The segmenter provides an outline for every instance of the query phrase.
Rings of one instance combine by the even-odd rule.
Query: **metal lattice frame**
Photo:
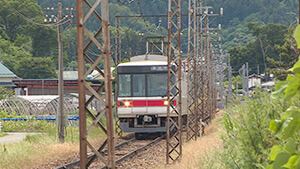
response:
[[[181,46],[180,48],[181,40],[181,34],[180,36],[181,28],[181,15],[180,0],[169,0],[168,3],[168,47],[167,51],[168,59],[168,98],[169,104],[167,107],[167,126],[166,157],[167,155],[166,161],[168,165],[172,159],[172,162],[176,161],[181,158],[182,154],[182,119],[181,114],[182,116],[181,97]],[[175,65],[175,69],[170,69]]]
[[[203,96],[203,113],[202,120],[206,119],[210,116],[210,112],[212,105],[211,95],[212,97],[211,88],[211,65],[210,48],[209,29],[209,24],[208,17],[207,12],[208,14],[208,8],[205,9],[205,13],[204,24],[205,24],[203,33],[204,35],[204,55],[203,57],[204,59],[202,68],[203,72]]]
[[[200,0],[199,8],[196,8],[199,10],[197,10],[201,15],[202,16],[197,19],[197,26],[199,29],[197,38],[198,38],[197,42],[199,43],[199,48],[200,52],[199,56],[199,60],[198,62],[200,66],[199,67],[200,91],[199,97],[200,95],[198,107],[199,109],[199,121],[202,123],[203,120],[207,117],[208,107],[210,105],[208,101],[208,93],[209,95],[208,88],[209,90],[208,81],[209,83],[208,68],[207,50],[208,48],[206,44],[207,44],[207,33],[205,30],[207,21],[205,24],[203,29],[203,19],[204,21],[208,17],[206,12],[203,15],[202,6],[202,0]],[[203,131],[203,127],[201,123],[201,127]]]
[[[196,16],[196,0],[189,0],[189,15],[188,36],[188,58],[187,62],[188,68],[187,83],[187,104],[188,108],[187,115],[187,141],[191,140],[192,139],[197,139],[199,127],[198,122],[198,95],[197,97],[198,89],[198,76],[197,69],[198,71],[197,64],[197,43],[196,39],[197,41],[196,35],[197,37]]]
[[[116,17],[116,26],[115,43],[115,54],[116,66],[121,63],[121,43],[120,26],[120,21],[119,17]],[[118,108],[117,104],[113,105],[115,106],[115,131],[117,135],[121,136],[123,132],[120,126],[120,121],[118,117]],[[115,101],[116,104],[117,103],[118,89],[117,77],[118,77],[117,71],[115,71],[115,93],[114,97]]]
[[[146,40],[147,40],[146,43],[146,53],[149,54],[156,54],[165,55],[164,45],[165,45],[164,39],[165,39],[164,37],[154,36],[152,37],[147,37]]]
[[[111,73],[110,66],[110,46],[109,25],[108,4],[108,0],[96,0],[92,6],[88,0],[77,0],[77,27],[78,59],[79,95],[79,112],[80,142],[80,168],[88,168],[91,163],[97,158],[98,158],[104,163],[107,168],[115,168],[113,130],[112,95]],[[107,136],[107,138],[104,142],[98,149],[91,144],[88,139],[88,134],[95,126],[99,126]],[[95,91],[86,81],[87,75],[96,69],[105,79],[103,84]],[[85,24],[92,14],[98,19],[101,24],[101,27],[95,35],[92,35],[85,26]],[[87,108],[93,99],[102,100],[105,106],[104,110],[95,114]],[[95,45],[98,49],[99,53],[99,57],[94,60],[85,52],[90,48],[91,45]],[[91,149],[95,155],[91,159],[87,160],[87,146]],[[87,128],[86,117],[88,115],[95,121]],[[106,113],[106,121],[107,125],[106,127],[99,121]],[[91,91],[92,95],[86,102],[85,90]],[[108,154],[106,157],[99,153],[107,146]],[[85,61],[91,62],[91,66],[86,72],[85,67]],[[101,98],[100,91],[105,87],[105,100]],[[104,72],[98,66],[100,61],[104,60]],[[84,44],[84,34],[89,38],[89,43]],[[101,16],[97,11],[97,7],[101,6]],[[101,33],[102,39],[100,43],[97,38]],[[86,6],[90,10],[86,13],[83,11]]]

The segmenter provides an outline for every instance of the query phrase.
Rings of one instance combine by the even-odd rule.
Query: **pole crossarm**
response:
[[[114,133],[113,128],[113,115],[112,110],[113,104],[112,99],[112,92],[110,60],[110,51],[108,7],[108,0],[98,0],[92,4],[87,0],[77,0],[77,27],[78,61],[79,107],[79,116],[80,138],[80,168],[88,168],[96,158],[99,158],[107,168],[115,168],[114,141],[113,137]],[[98,127],[103,130],[107,137],[100,147],[98,148],[91,144],[88,140],[88,135],[94,127]],[[87,76],[94,70],[96,70],[103,76],[104,80],[103,84],[97,89],[92,88],[89,83],[86,82]],[[94,36],[85,26],[86,21],[93,15],[97,17],[101,25],[101,26]],[[100,100],[105,107],[102,111],[98,112],[89,109],[89,105],[93,99]],[[89,48],[94,45],[98,48],[99,55],[96,59],[88,56]],[[87,160],[87,147],[89,147],[94,153],[93,157],[89,160]],[[104,157],[100,152],[107,146],[108,155]],[[91,117],[93,121],[91,125],[87,126],[87,116]],[[91,93],[91,97],[86,102],[86,90]],[[104,62],[104,71],[98,66],[100,62]],[[88,69],[85,68],[85,62],[91,63],[91,67]],[[106,117],[106,126],[101,123],[101,119]],[[89,42],[85,45],[84,35],[87,35]],[[99,93],[105,88],[105,96]],[[101,42],[97,38],[102,35]],[[85,13],[84,9],[90,9]],[[101,15],[97,12],[100,10]]]
[[[181,32],[181,15],[180,0],[169,0],[168,3],[168,46],[167,50],[168,62],[168,95],[167,93],[169,103],[167,107],[167,133],[166,150],[167,148],[166,155],[166,163],[169,164],[182,158],[182,122],[181,91]],[[171,104],[176,100],[176,105]]]

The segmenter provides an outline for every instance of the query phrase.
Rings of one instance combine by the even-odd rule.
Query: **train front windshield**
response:
[[[150,73],[146,74],[119,74],[118,77],[119,92],[118,93],[119,97],[143,97],[166,96],[167,94],[167,73]]]

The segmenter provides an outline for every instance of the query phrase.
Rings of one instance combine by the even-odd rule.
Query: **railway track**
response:
[[[152,146],[158,143],[162,140],[164,139],[165,135],[163,135],[163,136],[155,138],[154,140],[137,140],[134,138],[131,139],[121,143],[115,146],[115,150],[116,164],[117,165],[130,158],[146,150]],[[57,167],[56,169],[63,169],[78,168],[79,166],[80,160],[76,160],[76,161]],[[94,162],[90,168],[101,168],[105,169],[107,167],[99,160],[98,160]],[[95,154],[92,154],[88,156],[89,160],[93,158],[96,158]],[[103,150],[101,153],[103,156],[107,155],[107,150]]]

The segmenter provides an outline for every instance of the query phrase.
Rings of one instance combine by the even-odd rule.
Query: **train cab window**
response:
[[[118,89],[119,96],[131,96],[131,75],[129,74],[119,74],[118,83],[119,81],[119,91]]]
[[[147,77],[148,96],[166,96],[167,94],[167,74],[165,73],[163,74],[148,74]]]
[[[145,74],[133,74],[132,77],[132,84],[133,96],[144,96],[146,95],[145,90],[146,92],[145,87],[146,89],[145,80]]]

